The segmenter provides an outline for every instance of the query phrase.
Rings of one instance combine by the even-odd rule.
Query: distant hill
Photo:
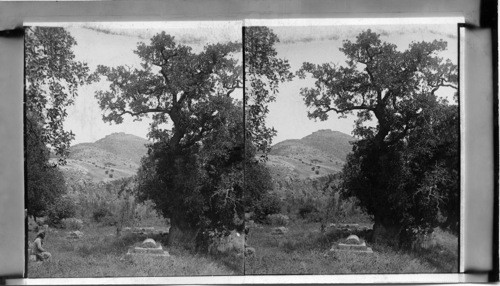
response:
[[[278,180],[285,178],[287,180],[294,179],[312,179],[340,171],[346,159],[347,154],[352,150],[351,142],[356,139],[351,136],[337,131],[327,130],[319,130],[301,139],[291,139],[280,142],[271,147],[268,164],[275,179]]]
[[[299,158],[302,156],[309,156],[324,157],[323,159],[342,161],[344,161],[348,153],[352,150],[352,146],[349,142],[356,140],[351,136],[338,131],[334,131],[327,129],[319,130],[301,139],[292,139],[283,141],[272,146],[270,155],[293,156]]]
[[[150,141],[134,135],[122,133],[114,133],[92,143],[81,143],[70,147],[70,152],[66,165],[61,167],[68,181],[90,180],[93,181],[107,181],[132,176],[135,174],[140,164],[140,160],[147,152],[147,148],[145,145]]]
[[[140,160],[147,150],[145,146],[149,141],[143,138],[133,135],[120,132],[122,133],[113,133],[102,138],[93,143],[83,143],[75,145],[70,148],[70,158],[77,159],[85,159],[93,156],[91,152],[95,151],[101,153],[103,152],[111,154],[112,157],[117,157],[134,163],[139,164]]]
[[[340,171],[347,155],[352,149],[350,142],[355,140],[352,136],[336,131],[328,130],[319,130],[301,139],[285,140],[272,146],[267,163],[275,181],[313,179]],[[69,183],[73,181],[88,180],[96,182],[103,181],[108,181],[135,175],[140,164],[140,160],[147,152],[146,144],[150,142],[140,137],[123,133],[113,133],[92,143],[81,143],[70,147],[70,153],[66,165],[61,167]]]

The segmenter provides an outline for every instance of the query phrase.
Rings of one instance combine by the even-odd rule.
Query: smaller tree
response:
[[[270,150],[272,139],[276,134],[276,130],[266,126],[265,121],[267,114],[269,113],[268,104],[275,101],[279,84],[292,79],[294,74],[290,72],[290,66],[288,61],[277,57],[275,46],[280,41],[277,36],[269,27],[245,27],[244,31],[245,43],[244,51],[245,53],[245,76],[246,80],[245,89],[245,99],[246,103],[245,107],[247,136],[259,151],[266,153]]]
[[[48,212],[49,224],[56,226],[60,226],[62,220],[68,218],[74,217],[76,213],[76,204],[71,198],[62,196],[56,199],[50,206],[47,212]]]
[[[118,197],[117,196],[118,209],[116,213],[117,219],[117,227],[116,231],[117,235],[119,237],[124,226],[129,225],[134,221],[134,210],[136,206],[135,197],[135,190],[132,179],[126,178],[127,179],[122,179],[116,182],[115,185],[118,185],[119,189],[117,193]]]
[[[89,73],[89,69],[86,64],[75,60],[75,56],[72,49],[77,43],[73,37],[63,28],[41,27],[30,27],[25,30],[25,81],[26,111],[24,131],[26,145],[25,149],[26,165],[26,187],[27,203],[26,207],[29,214],[35,217],[44,214],[65,191],[64,179],[60,171],[53,163],[49,162],[50,154],[54,153],[60,156],[59,163],[65,163],[65,158],[68,154],[70,143],[74,136],[72,132],[64,130],[63,123],[67,115],[66,108],[73,103],[78,91],[78,87],[93,81],[95,77]]]
[[[27,167],[26,194],[28,198],[26,207],[28,215],[32,215],[36,221],[36,217],[47,215],[47,211],[54,202],[66,192],[65,187],[65,180],[60,170],[55,166],[48,163],[50,152],[41,139],[42,133],[42,128],[39,124],[32,122],[27,122],[26,128],[29,130],[26,137],[26,163]]]
[[[72,48],[78,43],[65,29],[57,27],[28,27],[26,31],[25,42],[26,68],[25,66],[27,124],[40,124],[42,128],[42,134],[37,139],[50,148],[58,155],[62,156],[61,162],[64,163],[64,156],[67,156],[70,142],[74,137],[73,132],[64,130],[63,123],[67,115],[66,108],[73,103],[80,86],[91,83],[96,79],[95,75],[91,74],[87,64],[76,60]]]
[[[262,204],[269,202],[270,204],[274,204],[274,198],[268,199],[268,193],[273,190],[272,178],[269,170],[264,163],[252,160],[245,160],[245,189],[244,198],[245,212],[256,212],[258,208],[262,208]],[[255,151],[247,150],[247,156],[255,156]]]

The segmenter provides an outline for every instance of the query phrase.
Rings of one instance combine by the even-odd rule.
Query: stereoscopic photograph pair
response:
[[[60,278],[243,275],[451,273],[459,272],[460,200],[461,196],[460,113],[457,24],[305,25],[245,25],[241,22],[210,22],[118,23],[87,22],[25,27],[25,115],[24,119],[27,277],[32,278]]]

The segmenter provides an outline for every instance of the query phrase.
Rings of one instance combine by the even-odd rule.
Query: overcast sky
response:
[[[205,44],[212,42],[241,41],[241,22],[192,22],[174,23],[140,23],[133,26],[114,23],[73,24],[65,26],[78,43],[74,50],[77,60],[87,62],[92,71],[100,64],[110,66],[127,65],[139,68],[140,60],[133,52],[139,42],[148,42],[153,35],[161,31],[174,35],[179,42],[192,46],[195,51],[200,51]],[[354,40],[356,35],[363,30],[370,28],[381,35],[382,40],[394,43],[402,50],[407,48],[410,41],[431,41],[435,39],[442,39],[448,42],[448,50],[441,55],[457,64],[457,48],[456,25],[449,24],[433,25],[391,25],[349,26],[345,25],[292,27],[288,26],[271,27],[281,40],[276,46],[278,56],[289,60],[293,72],[299,69],[303,62],[321,63],[330,62],[343,65],[346,57],[338,50],[344,39]],[[352,134],[354,118],[339,119],[333,113],[328,120],[323,122],[307,119],[307,109],[299,93],[301,87],[306,87],[315,84],[312,80],[295,79],[280,86],[276,102],[271,104],[267,124],[274,127],[278,132],[275,143],[288,139],[301,138],[320,129],[330,129]],[[102,81],[101,82],[80,88],[75,105],[68,108],[68,116],[65,123],[65,129],[75,132],[75,140],[73,144],[95,141],[113,132],[124,132],[145,138],[148,132],[149,120],[134,121],[129,116],[119,125],[102,122],[102,113],[94,96],[95,91],[108,88],[109,83]],[[449,97],[454,91],[444,90],[441,95]]]

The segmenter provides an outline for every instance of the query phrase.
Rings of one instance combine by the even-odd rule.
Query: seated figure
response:
[[[51,254],[45,250],[42,246],[43,242],[43,240],[45,237],[45,232],[39,232],[36,237],[33,244],[33,253],[36,257],[37,262],[38,261],[46,261],[50,259],[51,258]]]

